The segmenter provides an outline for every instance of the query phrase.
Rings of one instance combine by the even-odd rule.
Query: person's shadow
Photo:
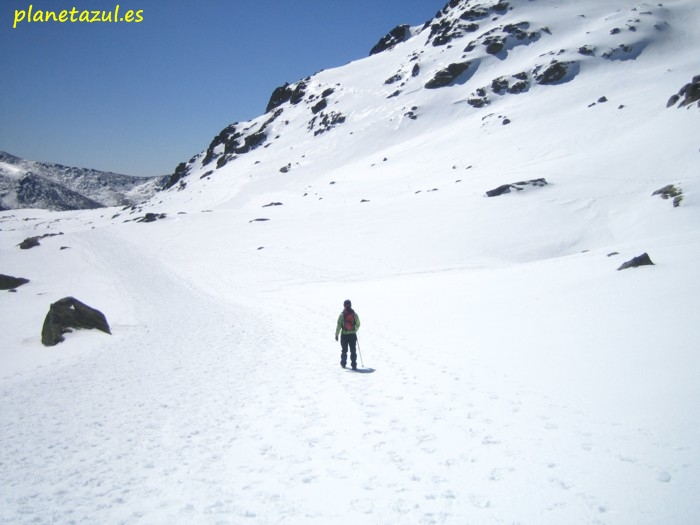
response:
[[[350,372],[365,374],[374,373],[376,369],[370,368],[357,368],[356,370],[352,370],[351,368],[346,369]]]

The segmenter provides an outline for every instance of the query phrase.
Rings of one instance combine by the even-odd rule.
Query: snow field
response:
[[[697,328],[700,255],[697,111],[663,107],[667,99],[696,73],[692,26],[699,9],[685,0],[666,10],[647,7],[669,24],[666,33],[640,26],[646,49],[636,60],[582,62],[580,75],[566,85],[533,87],[527,94],[497,98],[481,111],[465,104],[470,92],[498,76],[530,69],[543,53],[592,41],[602,51],[619,43],[608,31],[635,15],[627,5],[527,2],[532,29],[548,24],[553,34],[509,51],[508,61],[485,56],[469,83],[431,92],[409,85],[400,97],[387,102],[383,80],[400,69],[417,42],[312,77],[321,88],[341,84],[331,102],[348,117],[347,123],[316,138],[306,132],[306,106],[290,107],[270,128],[280,139],[232,161],[209,176],[197,165],[182,191],[163,192],[136,212],[116,209],[63,213],[26,210],[0,213],[0,272],[32,279],[14,293],[0,293],[0,523],[255,524],[289,523],[434,524],[693,524],[698,514],[700,332]],[[42,348],[38,334],[49,304],[69,294],[104,312],[114,333],[76,332],[55,348]],[[360,348],[367,374],[341,370],[333,332],[345,298],[350,298],[362,321]],[[460,59],[462,44],[421,55],[422,71],[434,71]],[[483,193],[502,184],[543,177],[549,185],[490,199]],[[651,193],[668,184],[679,184],[685,197],[679,209]],[[647,251],[656,265],[616,272],[620,264]],[[28,252],[16,248],[25,237],[59,232]],[[168,216],[151,224],[126,223],[149,210]],[[419,108],[417,122],[401,117],[414,104]]]

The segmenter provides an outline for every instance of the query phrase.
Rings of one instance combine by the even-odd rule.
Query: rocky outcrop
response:
[[[667,103],[667,107],[671,107],[677,104],[679,108],[682,107],[689,106],[696,102],[698,107],[700,107],[700,75],[695,75],[690,83],[684,85],[677,94],[671,96]]]
[[[577,61],[564,61],[552,60],[549,64],[536,67],[533,71],[533,75],[536,82],[541,85],[551,85],[564,83],[570,81],[578,74],[580,67]]]
[[[386,35],[380,39],[378,43],[371,49],[370,56],[391,49],[397,45],[409,39],[411,35],[409,25],[399,25],[393,29]]]
[[[19,244],[20,249],[24,250],[29,249],[36,247],[40,245],[40,239],[61,235],[64,235],[61,233],[56,234],[45,234],[40,236],[36,236],[30,237],[26,239]]]
[[[537,187],[541,187],[548,184],[544,178],[540,178],[527,181],[522,181],[511,184],[505,184],[486,192],[486,197],[494,197],[509,193],[512,191],[523,191],[527,186]]]
[[[448,3],[433,19],[426,24],[425,28],[430,27],[428,42],[437,47],[449,44],[454,40],[458,39],[468,33],[472,33],[479,30],[479,21],[492,17],[505,14],[510,8],[508,2],[501,1],[492,5],[480,4],[475,5],[471,2],[467,2],[463,9],[458,9],[458,2],[453,0]]]
[[[266,114],[274,109],[275,109],[288,102],[294,104],[298,104],[306,94],[307,84],[305,80],[292,85],[286,84],[275,89],[272,94],[266,108]]]
[[[432,79],[425,84],[426,89],[434,89],[449,86],[455,84],[468,70],[472,75],[478,66],[478,61],[475,65],[473,61],[467,61],[465,62],[449,64],[447,67],[437,72]]]
[[[148,212],[144,216],[139,218],[135,220],[135,222],[142,223],[149,223],[154,222],[161,219],[165,219],[168,215],[164,213],[156,213]]]
[[[72,297],[66,297],[52,304],[46,317],[43,326],[41,335],[42,343],[46,346],[54,346],[64,341],[63,335],[71,332],[75,329],[96,329],[111,334],[110,327],[104,314]]]
[[[632,259],[624,263],[617,269],[618,271],[626,269],[631,268],[647,265],[654,265],[654,264],[647,253],[643,253],[643,254]]]
[[[653,192],[651,196],[659,196],[663,199],[672,199],[673,207],[678,207],[683,199],[683,193],[681,189],[672,184],[670,184]]]
[[[19,277],[15,277],[3,274],[0,274],[0,290],[13,290],[21,286],[30,282],[28,279],[23,278]]]

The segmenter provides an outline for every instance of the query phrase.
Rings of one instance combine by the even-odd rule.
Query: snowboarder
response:
[[[350,350],[351,366],[353,370],[357,369],[356,357],[357,335],[360,325],[360,319],[356,313],[352,308],[351,300],[344,300],[344,309],[338,317],[335,335],[335,340],[338,341],[339,334],[341,334],[340,338],[341,346],[341,367],[346,368],[347,360],[348,346]]]

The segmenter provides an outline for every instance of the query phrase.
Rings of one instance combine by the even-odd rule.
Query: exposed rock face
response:
[[[307,84],[304,80],[294,85],[290,85],[286,83],[282,86],[276,88],[273,92],[266,108],[266,113],[271,111],[288,102],[293,104],[297,104],[302,100],[306,93]]]
[[[629,261],[624,263],[617,269],[618,271],[630,268],[637,267],[645,265],[654,265],[650,258],[650,256],[646,253],[642,254],[642,255],[635,257]]]
[[[12,290],[29,282],[31,282],[28,279],[15,277],[2,274],[0,274],[0,290]]]
[[[370,55],[372,55],[391,49],[398,44],[407,40],[411,35],[409,25],[399,25],[393,29],[386,35],[380,39],[380,41],[370,50]]]
[[[471,2],[466,2],[464,6],[460,8],[459,2],[453,0],[448,3],[435,17],[432,21],[428,22],[425,27],[430,27],[430,33],[428,40],[434,47],[446,45],[468,33],[476,32],[480,27],[477,22],[487,18],[505,14],[511,8],[507,2],[499,2],[492,5],[481,4],[475,5]]]
[[[182,162],[176,168],[174,172],[168,179],[164,186],[164,190],[172,187],[179,182],[185,177],[189,174],[189,167],[186,163]]]
[[[72,332],[72,329],[97,329],[106,333],[111,334],[110,328],[104,314],[72,297],[66,297],[52,304],[43,324],[42,333],[42,343],[46,346],[54,346],[64,341],[63,334]]]

